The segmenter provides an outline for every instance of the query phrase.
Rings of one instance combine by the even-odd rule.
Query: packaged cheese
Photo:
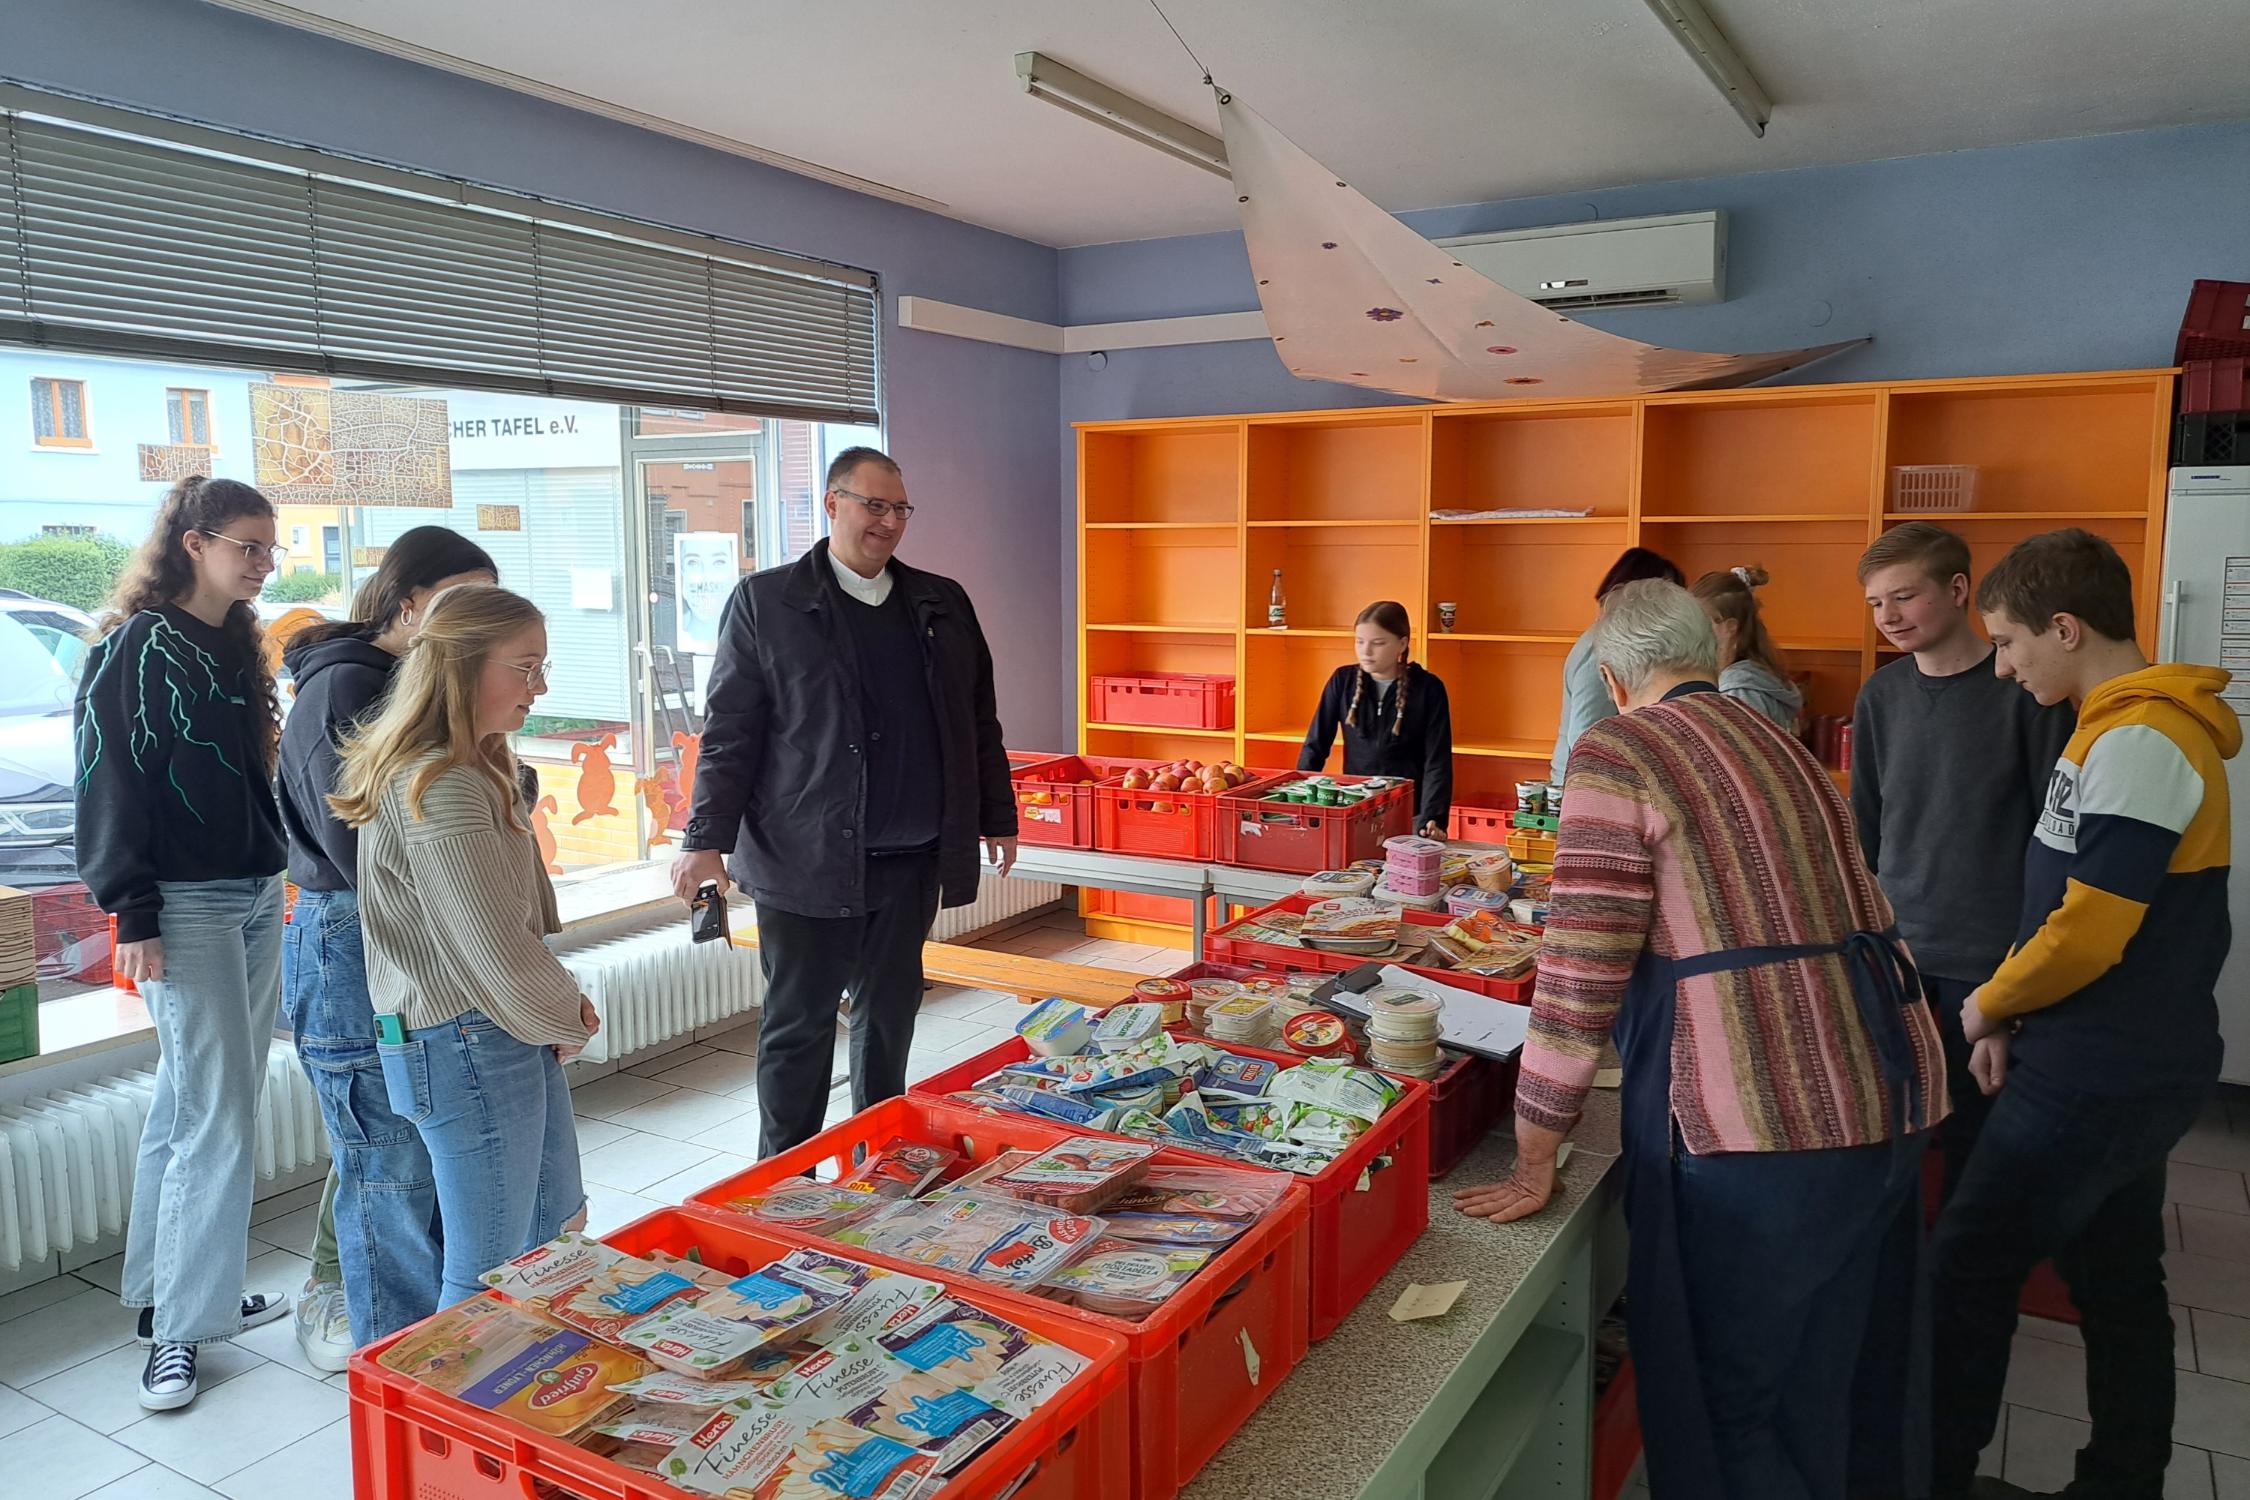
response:
[[[1085,1008],[1057,998],[1050,998],[1042,1001],[1019,1021],[1015,1029],[1035,1054],[1042,1056],[1062,1056],[1082,1052],[1092,1038],[1092,1023]]]
[[[622,1410],[632,1400],[615,1387],[651,1372],[647,1361],[487,1293],[445,1309],[400,1338],[378,1357],[383,1366],[483,1410],[495,1412],[547,1436],[567,1439]]]
[[[1095,1048],[1106,1053],[1122,1051],[1146,1040],[1160,1032],[1163,1024],[1163,1006],[1156,1003],[1131,1002],[1113,1006],[1101,1015],[1092,1032],[1092,1043]]]

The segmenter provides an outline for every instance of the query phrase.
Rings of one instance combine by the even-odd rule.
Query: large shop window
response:
[[[254,483],[277,504],[289,559],[259,605],[275,648],[311,619],[339,617],[391,542],[411,526],[444,524],[476,540],[547,617],[554,677],[518,744],[543,786],[535,828],[558,883],[671,851],[684,824],[720,608],[742,574],[795,560],[826,531],[818,480],[834,452],[878,439],[872,278],[807,262],[732,260],[693,237],[537,217],[558,211],[460,187],[471,205],[415,196],[394,174],[373,185],[339,182],[296,167],[0,112],[0,431],[15,430],[21,460],[0,464],[0,683],[0,734],[14,750],[0,765],[0,884],[32,890],[43,999],[109,982],[108,926],[76,878],[70,712],[89,626],[170,482],[204,472]],[[91,392],[103,408],[100,446],[88,437]]]

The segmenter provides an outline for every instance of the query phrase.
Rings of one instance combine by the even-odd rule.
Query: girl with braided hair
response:
[[[1340,728],[1344,737],[1344,772],[1350,775],[1378,775],[1412,780],[1417,786],[1416,830],[1443,839],[1449,822],[1452,775],[1452,738],[1448,697],[1443,680],[1411,660],[1411,623],[1402,604],[1382,600],[1365,608],[1355,620],[1356,664],[1339,667],[1326,684],[1299,757],[1298,770],[1317,771],[1326,763]]]

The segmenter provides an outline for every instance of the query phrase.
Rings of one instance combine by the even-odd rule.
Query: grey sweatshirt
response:
[[[1852,808],[1866,861],[1893,905],[1903,935],[1923,973],[1976,984],[1989,977],[2010,949],[2020,920],[2025,852],[2055,764],[2074,729],[2075,714],[2067,704],[2044,709],[2017,684],[1995,677],[1990,653],[1978,665],[1951,677],[1926,677],[1909,656],[1879,668],[1859,693],[1853,720]]]
[[[1551,760],[1551,780],[1561,782],[1565,777],[1569,755],[1578,738],[1591,726],[1616,713],[1592,649],[1591,628],[1576,640],[1566,657],[1563,670],[1563,703],[1558,741]]]
[[[1744,658],[1723,669],[1718,684],[1725,695],[1740,699],[1789,733],[1797,733],[1803,703],[1802,692],[1795,684],[1779,676],[1763,663],[1753,658]]]

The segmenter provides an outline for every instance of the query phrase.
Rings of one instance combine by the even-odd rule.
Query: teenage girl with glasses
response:
[[[197,1349],[288,1312],[287,1296],[243,1293],[253,1186],[254,1125],[280,993],[284,843],[272,782],[280,726],[277,694],[253,604],[279,560],[274,507],[256,489],[236,481],[195,477],[177,482],[161,501],[153,528],[118,582],[85,669],[74,712],[78,873],[96,902],[117,921],[116,974],[138,986],[160,1042],[154,1094],[142,1134],[127,1233],[120,1300],[141,1311],[140,1338],[150,1346],[138,1399],[149,1410],[183,1407],[197,1396]]]

